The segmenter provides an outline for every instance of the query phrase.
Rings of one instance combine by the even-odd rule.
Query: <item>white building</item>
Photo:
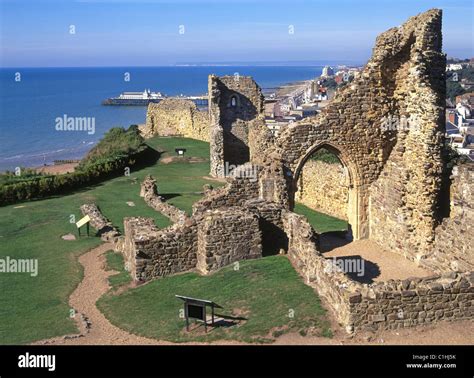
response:
[[[328,66],[325,66],[322,71],[322,75],[320,76],[325,77],[332,76],[334,75],[334,71],[332,67]]]
[[[455,71],[460,70],[464,67],[460,64],[448,64],[446,68],[446,71]]]

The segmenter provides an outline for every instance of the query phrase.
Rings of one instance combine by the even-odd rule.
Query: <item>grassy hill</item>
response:
[[[62,235],[76,232],[74,223],[70,222],[72,214],[77,221],[81,216],[79,207],[86,202],[96,202],[104,214],[122,231],[125,216],[141,216],[152,217],[158,227],[163,228],[171,224],[167,218],[148,207],[139,195],[140,184],[146,175],[151,174],[156,178],[159,190],[172,204],[190,213],[193,203],[201,198],[202,185],[211,183],[215,187],[223,184],[203,178],[209,174],[209,143],[183,138],[155,138],[146,141],[149,146],[161,152],[161,157],[157,164],[132,172],[130,176],[117,177],[93,186],[82,188],[71,194],[0,207],[0,258],[38,259],[38,274],[35,278],[25,273],[0,273],[0,344],[22,344],[37,340],[76,332],[75,324],[69,315],[68,297],[82,279],[82,268],[77,260],[78,256],[101,242],[98,237],[83,237],[74,241],[61,240]],[[247,339],[254,331],[259,334],[282,323],[289,305],[306,313],[322,314],[318,300],[311,290],[302,284],[283,256],[268,260],[242,264],[244,275],[225,270],[214,277],[201,279],[192,273],[164,280],[144,286],[144,295],[152,295],[151,291],[163,282],[183,285],[181,294],[210,296],[234,307],[238,305],[237,298],[245,297],[244,293],[260,293],[259,298],[251,294],[248,304],[253,310],[252,319],[243,331],[219,336]],[[317,213],[309,209],[304,209],[304,214],[309,217],[315,227],[324,230],[340,227],[334,219]],[[112,313],[106,304],[124,300],[146,304],[139,291],[132,291],[140,294],[134,299],[128,293],[122,298],[108,298],[103,302],[104,310],[116,321],[121,323],[121,315]],[[196,162],[192,163],[185,159],[172,159],[167,165],[162,162],[173,156],[175,147],[186,148],[186,157],[197,157]],[[278,313],[264,325],[262,318],[269,310],[264,308],[274,301],[278,301]],[[174,311],[177,304],[173,298],[172,305],[163,314]],[[113,284],[119,284],[127,280],[122,274]],[[218,287],[222,287],[224,297],[220,297],[216,291]],[[152,311],[155,305],[153,300],[146,311]],[[252,268],[255,272],[256,282],[252,281]],[[258,285],[269,286],[265,289],[257,290]],[[229,276],[231,280],[228,287],[226,283]],[[273,271],[282,273],[280,278]],[[169,331],[179,323],[173,323]],[[170,333],[159,334],[168,337]],[[128,205],[130,201],[134,203],[132,207]],[[289,286],[285,290],[286,280]],[[196,290],[192,289],[195,282]]]

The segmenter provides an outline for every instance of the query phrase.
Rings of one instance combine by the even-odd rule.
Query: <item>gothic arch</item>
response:
[[[322,148],[324,148],[336,155],[342,164],[348,176],[348,194],[347,217],[354,240],[368,238],[366,221],[367,217],[368,205],[367,207],[369,193],[361,183],[360,172],[357,165],[348,153],[334,143],[325,141],[317,142],[302,155],[295,165],[290,192],[290,203],[293,204],[295,195],[298,188],[298,182],[303,168],[308,159],[316,152]]]

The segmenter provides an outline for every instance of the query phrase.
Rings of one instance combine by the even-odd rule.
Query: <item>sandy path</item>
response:
[[[74,345],[99,344],[115,345],[126,344],[130,345],[139,344],[170,344],[162,341],[146,338],[131,334],[111,324],[99,310],[96,306],[97,300],[110,289],[107,277],[115,273],[114,272],[105,270],[105,252],[113,248],[112,244],[105,243],[80,256],[79,261],[84,267],[84,279],[78,286],[71,295],[69,301],[70,306],[76,310],[76,314],[75,319],[81,332],[81,336],[70,335],[41,341],[36,344]],[[90,326],[85,326],[87,321]]]

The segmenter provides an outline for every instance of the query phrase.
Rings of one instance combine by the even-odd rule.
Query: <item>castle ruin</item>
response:
[[[442,52],[441,11],[435,9],[411,18],[400,27],[390,29],[378,37],[371,58],[358,78],[338,92],[330,104],[317,116],[291,124],[273,141],[262,127],[263,97],[258,86],[249,77],[209,77],[209,130],[211,154],[211,174],[221,177],[224,164],[238,165],[237,172],[252,168],[257,174],[256,179],[237,174],[223,187],[206,192],[204,197],[193,206],[193,215],[160,231],[149,218],[125,218],[125,236],[119,244],[135,280],[144,281],[170,274],[192,270],[205,274],[238,260],[259,257],[266,253],[285,253],[308,285],[314,287],[332,309],[337,320],[350,332],[369,329],[408,327],[445,319],[450,320],[472,318],[474,250],[474,235],[467,229],[474,222],[474,169],[471,164],[455,167],[450,183],[444,155],[445,56]],[[334,152],[341,161],[347,175],[347,217],[354,239],[371,239],[384,249],[400,255],[436,273],[430,277],[365,284],[354,281],[341,271],[327,271],[327,260],[319,249],[319,236],[304,217],[292,212],[301,174],[309,157],[321,148]],[[406,127],[387,127],[386,119],[403,119],[408,121]],[[450,209],[444,209],[442,204],[450,202]]]

